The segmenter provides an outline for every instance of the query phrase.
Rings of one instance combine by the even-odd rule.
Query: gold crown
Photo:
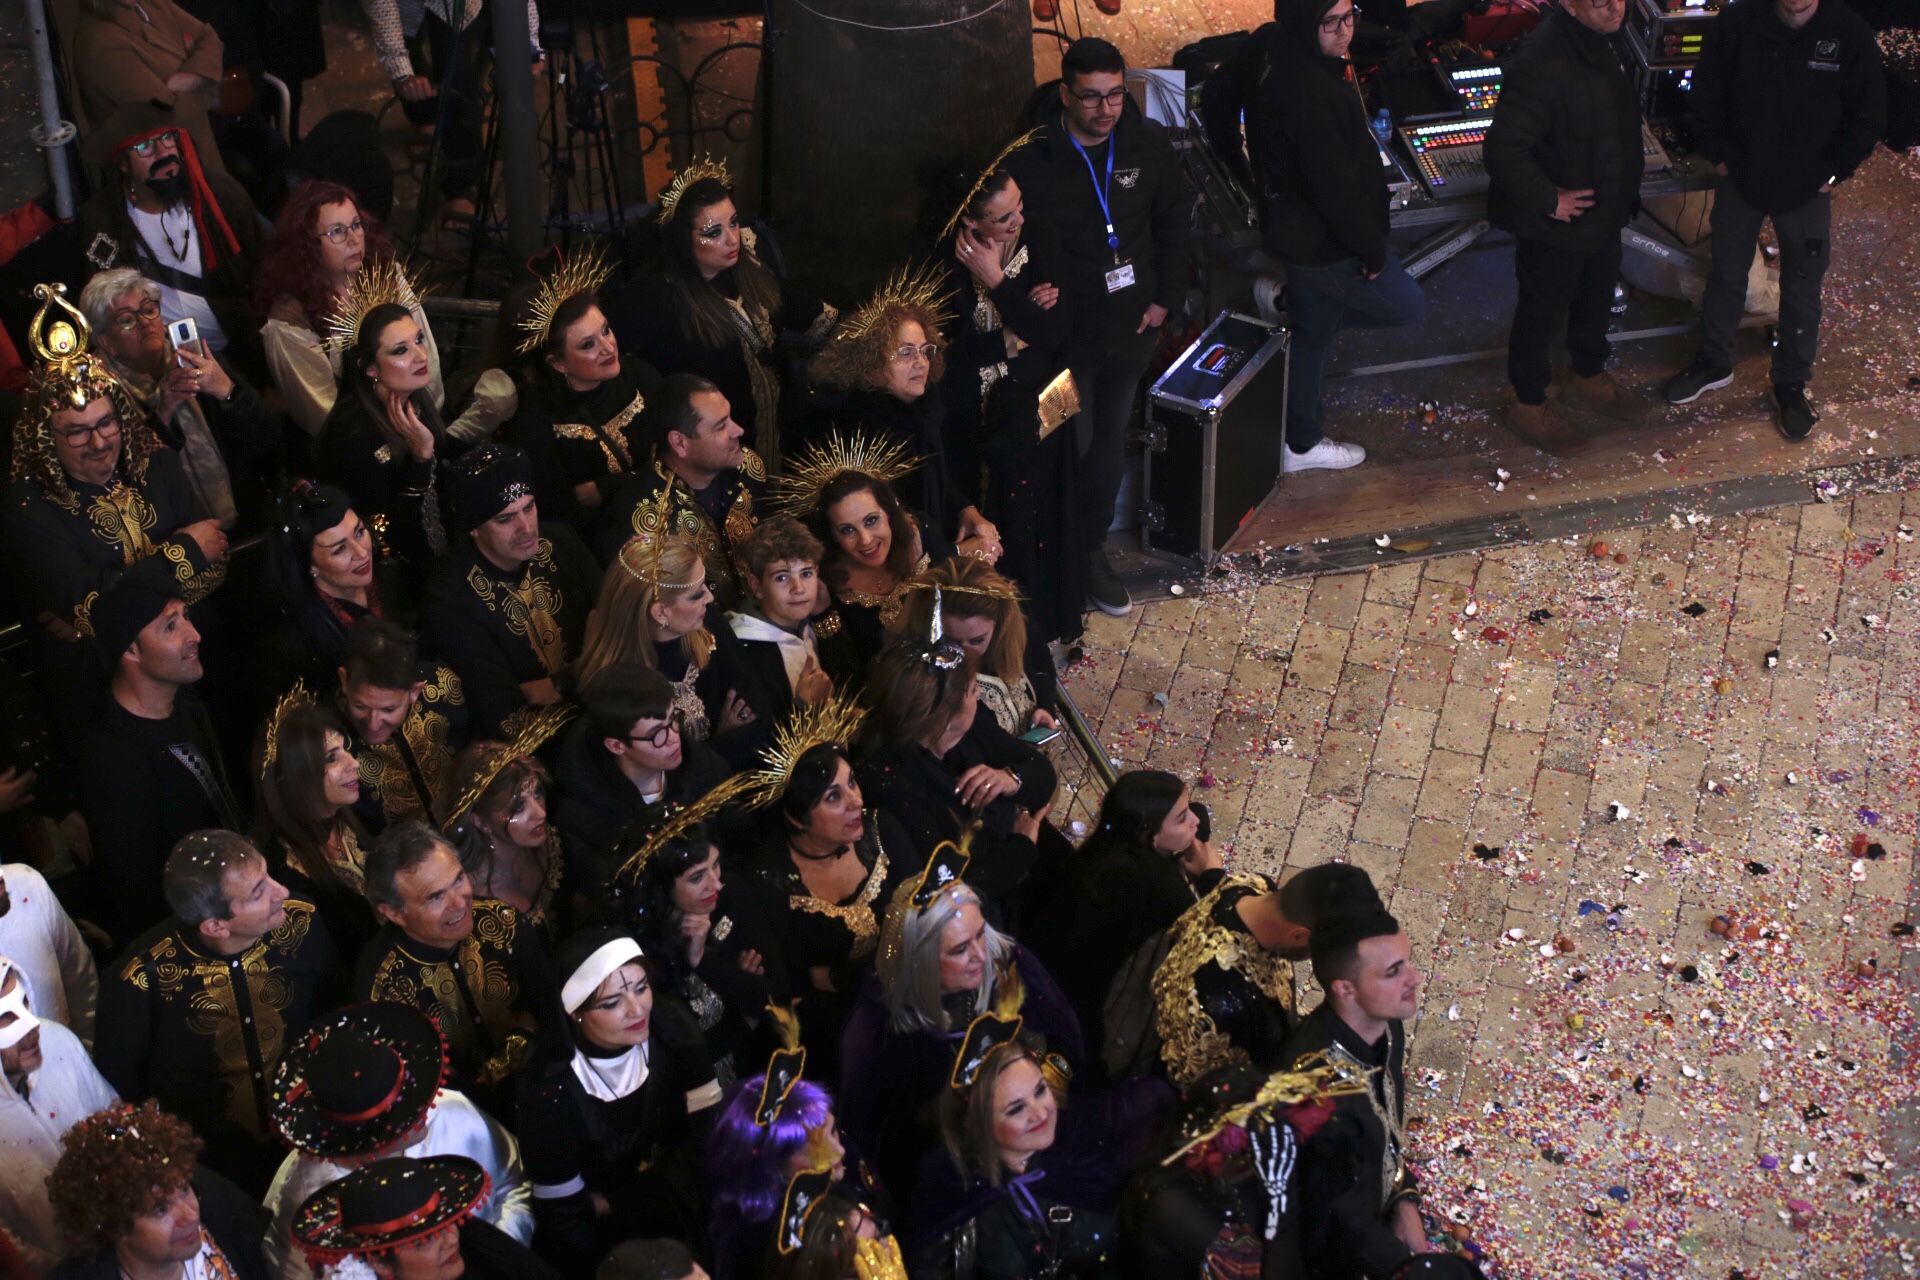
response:
[[[473,780],[451,803],[441,823],[443,828],[450,826],[471,810],[504,769],[516,758],[530,757],[574,717],[577,708],[569,703],[559,703],[540,708],[521,718],[518,730],[510,743],[493,743]]]
[[[687,189],[698,182],[707,179],[714,179],[731,188],[732,180],[724,162],[711,156],[701,156],[680,171],[660,195],[657,207],[657,221],[662,224],[670,221]]]
[[[1040,131],[1036,128],[1023,133],[1008,143],[976,177],[968,192],[943,227],[937,239],[944,240],[954,232],[969,205],[978,197],[989,178],[1000,169],[1011,155],[1032,140]]]
[[[101,361],[89,353],[91,327],[83,313],[67,300],[65,283],[36,284],[32,294],[42,302],[28,326],[31,351],[40,363],[32,376],[32,394],[36,399],[49,393],[65,398],[74,409],[84,409],[93,397],[96,388],[114,378]]]
[[[618,875],[630,879],[637,878],[654,855],[668,843],[717,814],[723,807],[751,789],[754,784],[752,774],[735,774],[720,783],[699,799],[675,810],[656,828],[650,833],[636,850],[621,866]]]
[[[801,517],[818,510],[823,492],[838,474],[855,471],[890,485],[918,468],[920,459],[909,456],[906,446],[885,435],[872,439],[858,433],[844,438],[836,427],[824,443],[814,444],[788,462],[785,472],[772,478],[769,508],[772,513]]]
[[[799,707],[776,729],[771,744],[762,751],[763,767],[749,774],[758,792],[752,803],[756,809],[779,800],[790,784],[799,761],[807,752],[820,745],[847,745],[868,713],[848,694],[837,690],[819,704]]]
[[[612,267],[606,260],[602,248],[594,246],[574,255],[562,257],[558,266],[544,277],[529,304],[528,313],[519,322],[521,337],[516,349],[517,354],[524,355],[539,349],[548,340],[555,315],[568,300],[581,294],[598,292],[612,276]]]
[[[417,303],[425,291],[394,258],[384,258],[363,266],[352,278],[346,294],[326,320],[326,345],[329,350],[345,351],[357,341],[360,328],[371,311],[381,306],[391,304],[410,308]]]
[[[688,590],[704,581],[704,577],[685,583],[667,583],[659,580],[661,559],[670,541],[692,541],[674,536],[673,528],[672,478],[653,498],[642,502],[633,513],[631,525],[635,532],[622,546],[617,556],[618,563],[633,578],[660,591]],[[704,574],[704,560],[696,554],[695,561]]]
[[[833,341],[852,341],[865,337],[882,324],[894,309],[904,307],[919,309],[927,314],[935,327],[944,326],[950,318],[945,305],[946,268],[933,259],[916,268],[903,265],[892,272],[870,298],[851,314],[834,333]],[[929,342],[936,339],[930,332],[926,337]]]
[[[294,711],[316,705],[315,698],[305,686],[303,680],[296,680],[295,684],[277,703],[267,723],[261,766],[261,778],[265,777],[277,759],[279,748],[279,737],[286,717]]]

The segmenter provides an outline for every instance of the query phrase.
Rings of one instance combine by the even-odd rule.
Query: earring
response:
[[[309,571],[311,576],[317,579],[317,569],[310,567]]]

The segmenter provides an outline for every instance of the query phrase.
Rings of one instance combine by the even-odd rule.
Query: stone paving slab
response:
[[[1916,824],[1920,821],[1920,541],[1920,494],[1889,490],[1905,473],[1890,469],[1827,486],[1833,500],[1740,515],[1722,494],[1696,507],[1671,502],[1648,526],[1514,546],[1504,531],[1470,552],[1410,561],[1340,549],[1370,568],[1263,580],[1233,572],[1120,620],[1096,616],[1068,685],[1116,760],[1192,776],[1234,867],[1281,874],[1334,857],[1366,867],[1402,921],[1429,976],[1411,1043],[1417,1140],[1436,1224],[1463,1223],[1498,1277],[1841,1277],[1913,1274],[1920,1242],[1919,953],[1914,949]],[[1591,529],[1594,511],[1558,527]]]

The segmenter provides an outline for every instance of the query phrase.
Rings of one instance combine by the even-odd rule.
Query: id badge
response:
[[[1105,273],[1106,291],[1110,294],[1116,293],[1133,286],[1135,282],[1135,272],[1131,262],[1121,262]]]

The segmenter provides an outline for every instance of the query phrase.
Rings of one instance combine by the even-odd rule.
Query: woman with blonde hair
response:
[[[682,732],[689,738],[705,740],[748,724],[754,716],[734,691],[729,666],[707,621],[714,602],[699,544],[689,537],[673,536],[654,541],[643,535],[628,540],[605,572],[597,604],[588,621],[583,649],[573,671],[577,688],[599,672],[618,663],[636,662],[660,672],[674,684],[673,710],[683,717]]]
[[[894,629],[901,635],[926,635],[932,631],[935,587],[939,588],[942,633],[960,644],[975,669],[978,703],[1007,733],[1020,734],[1031,728],[1057,729],[1059,721],[1041,702],[1051,700],[1052,678],[1035,679],[1029,675],[1027,622],[1015,584],[982,560],[957,555],[935,564],[907,584],[902,592],[902,606]]]

